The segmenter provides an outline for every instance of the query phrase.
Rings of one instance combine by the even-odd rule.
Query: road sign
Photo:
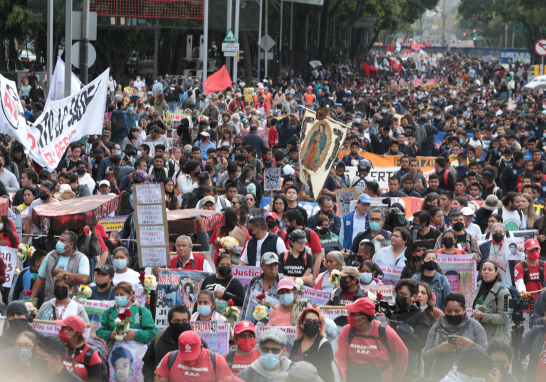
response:
[[[232,29],[230,28],[225,37],[223,41],[225,43],[236,43],[238,42]]]
[[[259,45],[261,48],[267,52],[268,51],[275,45],[275,41],[268,35],[264,35],[261,40]]]
[[[81,11],[72,11],[72,40],[81,40],[81,33],[82,29],[81,24]],[[89,41],[96,41],[97,37],[97,12],[89,12],[89,18],[88,22],[89,28],[88,36]]]
[[[72,50],[71,55],[72,61],[72,65],[79,69],[80,65],[80,42],[78,41],[72,45]],[[91,67],[94,63],[96,59],[96,51],[94,47],[90,42],[88,45],[88,67]]]
[[[267,59],[269,60],[273,60],[273,52],[267,52]],[[264,58],[264,53],[266,52],[260,52],[260,60],[263,60]]]
[[[234,51],[232,52],[228,51],[226,52],[225,50],[224,55],[226,57],[237,57],[238,51]]]
[[[514,33],[527,33],[527,31],[523,24],[519,23],[514,23]]]
[[[535,44],[534,49],[537,55],[542,56],[546,56],[546,39],[539,39]]]
[[[225,52],[235,52],[239,51],[239,43],[222,43],[222,51]]]

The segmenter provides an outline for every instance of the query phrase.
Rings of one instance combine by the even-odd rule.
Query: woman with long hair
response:
[[[284,221],[284,216],[287,211],[288,207],[288,202],[285,196],[286,195],[278,194],[274,197],[273,202],[273,212],[277,213],[278,218],[282,225],[282,228],[285,229],[286,227]]]
[[[344,248],[338,236],[330,231],[330,219],[324,215],[320,215],[316,220],[314,229],[317,233],[321,242],[322,247],[325,255],[332,251],[340,251]]]
[[[209,290],[200,289],[197,299],[197,304],[194,305],[194,312],[191,317],[190,321],[194,322],[197,321],[217,321],[222,322],[227,321],[225,317],[216,311],[216,300],[214,296],[214,293]]]
[[[169,210],[178,210],[179,208],[178,200],[176,195],[175,194],[175,188],[174,183],[172,179],[166,179],[163,181],[164,185],[166,204],[166,208]]]
[[[441,247],[437,250],[437,254],[465,254],[467,253],[463,250],[456,248],[457,238],[457,234],[453,229],[449,229],[444,232],[442,236],[442,240]]]
[[[248,224],[250,217],[250,213],[246,199],[244,196],[245,195],[237,194],[232,198],[232,207],[236,214],[239,222],[242,226],[248,229]]]
[[[415,122],[412,115],[409,112],[405,114],[404,117],[408,120],[408,124],[412,126],[415,126]]]
[[[361,286],[366,286],[383,285],[382,281],[376,277],[378,273],[375,271],[375,267],[374,263],[370,260],[364,260],[360,265],[359,269]]]
[[[169,109],[167,102],[165,101],[165,97],[163,93],[158,93],[155,100],[154,105],[155,111],[159,112],[160,118],[164,117],[163,116],[164,111],[168,111]]]
[[[129,131],[128,136],[123,139],[122,146],[122,151],[125,150],[126,145],[130,143],[131,144],[132,144],[135,149],[137,151],[142,143],[141,139],[139,138],[140,134],[140,128],[138,127],[131,127]]]
[[[255,169],[249,165],[248,165],[243,168],[239,177],[238,182],[244,186],[247,190],[247,192],[252,194],[256,196],[256,187],[251,181],[253,178],[255,173]]]
[[[123,98],[125,94],[121,84],[118,84],[115,89],[114,94],[113,100],[117,96],[121,96]]]
[[[221,299],[225,301],[233,300],[235,306],[242,307],[244,302],[245,290],[242,284],[232,273],[232,264],[231,256],[227,254],[220,254],[215,262],[216,268],[216,274],[208,276],[203,280],[201,290],[208,290],[212,292],[217,299]],[[218,285],[222,286],[224,290],[216,288]]]
[[[240,264],[240,255],[247,242],[250,238],[250,236],[247,229],[240,224],[237,215],[232,207],[226,207],[224,211],[224,224],[218,227],[211,236],[210,241],[211,246],[210,251],[214,253],[214,263],[217,263],[220,247],[220,239],[229,236],[236,227],[243,231],[246,235],[245,243],[239,243],[238,247],[234,247],[233,250],[226,252],[231,255],[231,257],[233,264]]]
[[[202,164],[200,160],[196,159],[190,159],[186,164],[184,168],[184,172],[180,172],[180,173],[177,177],[177,183],[179,191],[179,195],[183,195],[187,193],[191,193],[193,190],[198,188],[198,176],[201,171]]]
[[[248,192],[245,196],[249,209],[257,208],[256,205],[256,196],[252,193]]]
[[[426,250],[433,248],[433,243],[428,240],[422,240],[413,242],[409,245],[407,247],[405,251],[406,260],[406,264],[401,274],[401,279],[413,277],[414,274],[421,272],[421,268],[423,263],[423,257]]]
[[[223,138],[218,141],[217,148],[219,148],[223,146],[226,146],[230,148],[230,149],[233,148],[233,141],[234,143],[233,132],[228,128],[224,128],[222,131],[222,137]]]
[[[534,205],[533,199],[531,195],[527,193],[523,193],[520,206],[523,216],[523,223],[526,229],[530,229],[538,218],[535,210]]]
[[[46,302],[41,306],[36,318],[47,321],[62,320],[72,315],[76,315],[84,319],[85,323],[89,323],[89,320],[83,306],[78,302],[70,298],[74,291],[75,282],[71,274],[63,271],[57,274],[54,278],[54,298]]]
[[[430,324],[432,327],[439,317],[445,315],[440,309],[436,307],[436,297],[430,288],[429,284],[423,282],[419,282],[419,290],[417,298],[417,301],[419,301],[421,310],[425,312],[429,318]]]
[[[461,197],[454,197],[453,202],[453,208],[458,211],[465,207],[468,207],[468,202],[465,198]]]

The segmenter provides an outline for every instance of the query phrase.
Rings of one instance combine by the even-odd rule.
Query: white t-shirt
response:
[[[256,264],[249,264],[248,262],[247,247],[250,240],[246,244],[241,256],[241,261],[246,264],[250,266],[260,266],[261,253],[261,249],[262,245],[265,240],[271,233],[269,231],[266,236],[262,239],[257,241],[257,245]],[[276,252],[278,256],[282,254],[287,250],[283,241],[279,236],[276,245]]]
[[[121,282],[125,281],[130,283],[133,287],[136,295],[141,295],[143,292],[143,288],[140,282],[140,274],[132,269],[128,268],[125,273],[115,273],[113,280],[113,284],[116,285]]]
[[[69,304],[65,307],[60,306],[56,308],[56,314],[57,320],[61,320],[70,316],[74,315],[78,315],[78,305],[75,301],[71,300]]]
[[[464,229],[466,232],[474,236],[478,240],[483,235],[479,226],[473,223],[470,223],[469,227]]]
[[[475,146],[479,146],[483,148],[483,142],[480,140],[475,140],[472,138],[468,141],[469,145],[474,147]]]
[[[521,211],[509,211],[504,207],[502,207],[502,214],[503,222],[505,226],[506,230],[511,231],[523,230],[525,228],[523,220],[520,216]]]

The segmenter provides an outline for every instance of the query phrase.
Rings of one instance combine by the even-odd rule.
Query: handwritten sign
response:
[[[371,285],[367,286],[365,285],[361,285],[362,289],[366,290],[377,295],[379,292],[382,296],[384,301],[385,300],[391,302],[389,303],[394,303],[394,292],[393,294],[394,287],[391,285]]]
[[[404,267],[399,266],[395,266],[393,265],[376,262],[376,263],[380,268],[383,271],[384,275],[383,283],[386,285],[390,285],[394,286],[398,280],[400,280],[401,275],[403,268]]]
[[[5,281],[2,285],[7,288],[11,288],[12,287],[17,260],[17,254],[18,250],[10,247],[0,246],[0,256],[3,260],[6,266],[5,273]]]
[[[281,170],[282,169],[274,167],[276,168],[272,168],[264,169],[264,189],[265,191],[269,191],[280,190],[281,188]]]
[[[160,183],[152,183],[150,184],[133,184],[133,191],[135,206],[135,216],[139,262],[140,267],[167,266],[170,262],[169,236],[165,198],[164,184]]]
[[[355,200],[357,194],[354,187],[352,188],[343,188],[335,190],[338,206],[338,213],[340,217],[352,211],[351,208],[351,202]]]
[[[95,336],[97,330],[100,326],[101,318],[103,313],[110,308],[114,306],[115,301],[86,300],[83,305],[89,319],[90,328],[91,332],[90,335]],[[111,296],[112,300],[115,296]]]
[[[263,272],[261,268],[256,266],[248,266],[232,265],[232,275],[241,282],[246,292],[247,287],[252,279],[257,276],[261,275]]]

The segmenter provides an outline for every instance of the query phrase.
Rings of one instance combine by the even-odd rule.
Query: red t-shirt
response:
[[[168,359],[170,352],[165,355],[156,369],[155,374],[172,381],[183,382],[215,382],[225,378],[234,376],[223,357],[219,354],[214,354],[216,363],[216,375],[214,372],[211,359],[211,352],[207,349],[203,348],[201,357],[195,366],[190,366],[189,363],[180,360],[180,355],[178,355],[170,370],[168,366]]]
[[[75,362],[71,361],[73,360],[68,350],[65,356],[65,360],[63,362],[68,371],[74,372],[73,367],[73,363],[76,368],[76,375],[80,378],[85,382],[90,380],[88,371],[84,365],[84,360],[85,354],[91,345],[86,343],[80,353],[74,358]],[[100,356],[98,351],[95,351],[91,356],[89,363],[90,368],[95,365],[101,365],[102,363]]]
[[[244,356],[239,356],[235,354],[233,359],[233,363],[231,369],[233,373],[237,375],[241,371],[247,368],[256,360],[260,358],[260,353],[257,349],[253,349],[250,353]],[[223,359],[227,359],[227,354],[225,354]]]
[[[353,304],[354,302],[354,297],[358,292],[358,290],[354,292],[347,291],[343,291],[340,297],[340,304],[344,306],[349,304]]]
[[[540,261],[534,266],[527,264],[529,271],[529,280],[524,280],[525,285],[528,292],[539,291],[542,289],[542,285],[540,282],[539,267]],[[514,281],[523,280],[525,272],[522,263],[515,264],[514,277]],[[535,299],[537,302],[539,292],[530,293]],[[546,266],[545,269],[544,274],[544,278],[546,281]]]

